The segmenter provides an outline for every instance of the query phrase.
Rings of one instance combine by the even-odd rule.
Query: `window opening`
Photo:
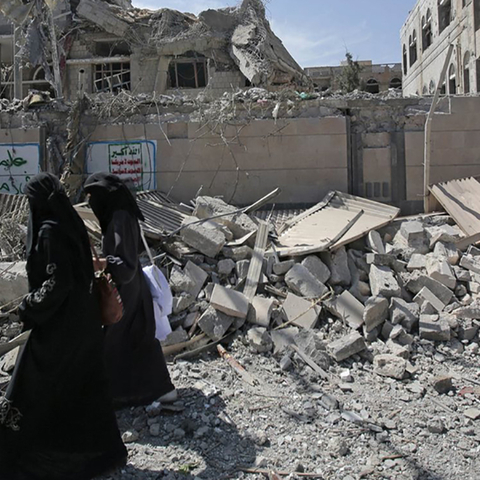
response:
[[[172,61],[169,67],[169,81],[171,88],[193,88],[191,89],[206,87],[207,83],[207,60],[203,57],[196,58],[180,58]]]
[[[410,56],[410,66],[412,66],[417,60],[417,37],[416,32],[414,29],[413,34],[410,38],[409,54]]]
[[[121,90],[131,90],[131,83],[130,62],[123,62],[121,63],[112,63],[95,65],[95,78],[94,83],[96,92],[106,92],[117,93]]]
[[[399,78],[393,78],[390,82],[390,83],[389,87],[395,89],[401,89],[402,87],[402,80]]]
[[[450,95],[454,95],[458,92],[456,92],[457,87],[456,76],[456,70],[454,65],[452,64],[449,69],[449,93]]]
[[[432,31],[432,21],[431,12],[428,8],[426,16],[422,18],[422,50],[424,51],[428,49],[432,44],[432,40],[433,36]]]
[[[438,7],[439,29],[439,34],[444,30],[450,25],[452,18],[452,5],[451,0],[438,0]]]
[[[407,50],[405,45],[403,45],[403,67],[404,75],[407,75],[408,69]]]
[[[375,94],[379,93],[379,85],[378,81],[374,79],[371,79],[366,82],[366,86],[365,90],[370,93]]]
[[[470,93],[470,52],[466,52],[465,56],[464,57],[464,69],[463,73],[464,79],[464,94],[466,94]]]

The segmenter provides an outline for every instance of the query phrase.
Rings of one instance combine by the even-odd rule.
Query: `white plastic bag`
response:
[[[153,300],[156,328],[156,338],[161,341],[165,340],[168,335],[172,332],[168,317],[172,312],[173,297],[167,280],[159,268],[154,265],[150,265],[143,268],[143,271],[150,289]]]

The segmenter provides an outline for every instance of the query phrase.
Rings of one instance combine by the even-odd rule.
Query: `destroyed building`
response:
[[[359,74],[362,85],[362,90],[374,94],[387,91],[389,88],[402,90],[402,66],[400,63],[388,64],[373,64],[371,60],[357,61],[361,69]],[[329,89],[340,90],[339,78],[347,61],[342,61],[341,66],[330,66],[306,67],[304,72],[312,78],[315,88],[321,91],[325,91]]]
[[[441,93],[450,95],[475,93],[480,92],[480,62],[477,50],[478,43],[480,39],[480,3],[475,0],[419,0],[408,16],[401,30],[401,40],[403,72],[403,91],[405,96],[414,95],[433,95],[438,84],[450,43],[455,46],[454,51],[447,69],[447,77],[441,88]]]
[[[272,31],[266,18],[263,3],[258,0],[246,0],[239,7],[204,11],[199,16],[168,9],[154,11],[132,8],[129,1],[82,0],[78,1],[32,2],[25,5],[19,0],[11,0],[0,8],[6,17],[0,19],[2,49],[0,54],[2,93],[3,98],[23,98],[29,89],[48,90],[67,99],[73,99],[84,93],[116,93],[121,90],[137,93],[160,94],[179,90],[196,94],[205,89],[206,95],[217,96],[225,92],[248,86],[267,87],[273,89],[287,85],[309,86],[308,78]],[[51,89],[45,78],[56,88]],[[54,23],[46,30],[48,22]]]

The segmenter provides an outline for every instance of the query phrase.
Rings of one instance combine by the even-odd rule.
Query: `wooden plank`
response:
[[[259,221],[259,227],[257,233],[254,250],[248,272],[245,287],[243,292],[250,302],[252,301],[256,293],[262,269],[264,256],[268,238],[268,223],[264,221]]]

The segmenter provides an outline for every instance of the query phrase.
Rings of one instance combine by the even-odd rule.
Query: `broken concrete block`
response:
[[[407,264],[397,259],[396,255],[390,254],[367,253],[365,257],[366,263],[369,265],[375,265],[378,267],[387,267],[393,270],[398,273],[403,272],[406,268]]]
[[[405,330],[403,326],[399,325],[394,325],[390,331],[389,335],[389,339],[394,340],[401,345],[405,346],[409,346],[413,344],[414,339],[412,335],[408,334]]]
[[[309,255],[300,263],[318,280],[324,284],[330,279],[331,273],[328,267],[322,262],[318,256],[314,255]]]
[[[279,354],[284,352],[290,345],[295,344],[295,339],[299,332],[299,329],[295,327],[289,327],[278,330],[272,330],[270,333],[272,340],[274,344],[274,354]]]
[[[331,343],[326,347],[331,356],[338,362],[346,359],[353,355],[362,351],[367,348],[363,337],[356,331],[355,331]]]
[[[216,309],[228,315],[244,319],[247,317],[249,306],[249,302],[247,298],[243,293],[230,289],[221,286],[216,284],[213,290],[210,301],[211,305]]]
[[[467,254],[468,255],[463,255],[459,263],[460,266],[475,273],[480,274],[480,259],[479,257],[475,257]]]
[[[437,312],[441,312],[445,306],[442,301],[435,296],[427,287],[423,287],[421,291],[415,296],[413,300],[421,307],[427,301]]]
[[[366,331],[370,332],[385,321],[388,315],[389,304],[387,299],[383,297],[370,297],[367,301],[365,305],[363,316]]]
[[[414,302],[409,303],[400,298],[392,298],[390,305],[390,320],[393,325],[399,324],[403,326],[407,331],[411,331],[413,327],[418,321],[420,313],[420,308],[418,304]]]
[[[342,294],[324,302],[324,304],[328,309],[331,312],[337,317],[341,319],[348,324],[351,328],[356,329],[362,326],[365,308],[363,304],[352,295],[349,291],[345,290]]]
[[[427,256],[426,265],[426,269],[429,276],[434,279],[441,283],[447,287],[453,290],[456,285],[456,279],[453,271],[451,267],[445,258],[439,258],[433,255],[429,255],[431,256]]]
[[[317,322],[321,310],[320,306],[312,306],[312,302],[291,293],[289,293],[283,304],[283,310],[285,314],[286,320],[295,325],[308,329],[314,328]]]
[[[387,267],[378,267],[375,265],[371,265],[369,277],[372,296],[382,296],[386,298],[399,297],[401,293],[401,289],[391,269]]]
[[[315,331],[309,330],[300,330],[298,334],[295,337],[295,342],[299,349],[314,361],[319,366],[324,370],[328,370],[330,363],[330,359],[327,353],[325,344],[319,337]]]
[[[426,256],[422,254],[414,253],[410,258],[409,262],[407,266],[407,270],[410,271],[418,270],[422,269],[426,267]]]
[[[241,238],[252,231],[256,232],[258,227],[254,221],[247,215],[243,213],[234,213],[239,209],[226,203],[222,199],[205,196],[200,196],[196,198],[196,207],[193,214],[199,218],[210,218],[219,215],[223,215],[220,217],[215,219],[215,221],[226,226],[233,234],[235,238]]]
[[[187,293],[181,293],[180,295],[173,297],[172,307],[172,311],[174,315],[178,314],[182,312],[192,305],[195,301],[195,298],[191,295]]]
[[[452,313],[459,318],[464,319],[480,319],[480,305],[477,301],[465,306],[455,309]]]
[[[417,277],[411,278],[406,284],[406,289],[415,294],[419,293],[422,288],[426,287],[439,299],[445,304],[443,305],[448,305],[453,297],[453,292],[448,288],[444,285],[436,280],[428,276],[424,275],[420,275]]]
[[[128,32],[130,27],[128,23],[124,21],[118,16],[116,11],[108,3],[91,0],[81,0],[77,7],[76,12],[80,17],[83,17],[99,27],[103,30],[120,38],[125,38]]]
[[[271,338],[269,334],[265,328],[261,327],[253,327],[248,330],[247,335],[247,339],[250,345],[255,351],[259,353],[263,353],[271,351],[273,347],[273,343]]]
[[[188,245],[210,258],[215,258],[223,248],[226,242],[226,238],[223,232],[211,222],[205,222],[200,224],[191,224],[184,228],[180,233],[182,240]],[[191,221],[195,221],[194,217]]]
[[[274,274],[279,275],[284,275],[295,265],[295,261],[293,260],[287,260],[285,261],[277,262],[272,265],[272,269]]]
[[[289,270],[285,277],[285,281],[288,287],[294,292],[306,298],[318,298],[324,295],[327,291],[326,286],[314,277],[307,269],[307,268],[300,264],[297,264]]]
[[[403,379],[406,370],[407,364],[405,359],[394,355],[388,354],[384,354],[375,356],[374,361],[374,370],[378,375],[394,378],[399,380]]]
[[[250,306],[247,318],[247,322],[267,328],[268,328],[270,324],[271,314],[276,302],[271,298],[266,298],[259,296],[255,296]]]
[[[348,256],[345,247],[341,247],[333,252],[328,252],[322,253],[322,258],[332,274],[328,282],[332,285],[349,286],[351,283],[351,275],[348,263]]]
[[[435,245],[434,254],[438,256],[446,258],[447,262],[452,266],[457,265],[460,259],[460,254],[454,243],[444,243],[440,242]]]
[[[380,234],[376,231],[371,231],[368,233],[367,240],[367,246],[375,253],[381,254],[385,254],[386,253],[384,244]]]
[[[391,339],[387,340],[386,344],[389,349],[391,354],[402,358],[406,360],[408,360],[410,356],[410,351],[408,346],[405,346],[397,343]]]
[[[29,290],[26,269],[26,262],[16,262],[6,263],[0,263],[0,272],[3,272],[0,276],[0,304],[4,305],[13,301],[27,294]]]
[[[468,291],[471,293],[477,294],[480,293],[480,284],[475,282],[470,281],[469,283],[468,281]]]
[[[458,329],[458,338],[461,340],[465,340],[472,341],[475,337],[477,334],[479,330],[479,326],[472,323],[471,320],[463,320],[461,324]]]
[[[464,282],[468,282],[472,279],[471,273],[470,271],[462,268],[458,266],[454,266],[453,269],[456,277],[458,281]]]
[[[195,285],[186,292],[190,294],[196,299],[202,289],[204,284],[208,277],[208,273],[207,273],[201,268],[191,261],[189,260],[186,265],[184,269],[184,273],[188,275],[192,280]]]
[[[419,329],[420,337],[426,339],[436,341],[446,341],[450,340],[451,334],[451,330],[447,320],[442,318],[437,315],[421,315],[419,322]]]
[[[410,221],[402,223],[402,224],[398,234],[395,239],[397,241],[399,235],[400,238],[400,242],[412,249],[414,249],[414,253],[420,253],[425,254],[429,252],[430,250],[427,239],[426,232],[421,222],[417,221]]]
[[[443,376],[438,376],[433,379],[432,381],[432,385],[435,390],[440,394],[447,394],[453,387],[452,381],[452,377],[451,376],[441,375]]]
[[[247,277],[249,268],[250,266],[250,260],[241,260],[236,263],[236,264],[235,268],[237,276],[239,280],[244,279]]]
[[[252,259],[251,258],[253,254],[253,250],[249,246],[243,245],[244,246],[232,247],[224,247],[222,251],[225,257],[230,258],[236,262],[244,260]]]
[[[465,409],[464,415],[468,418],[475,421],[476,419],[477,421],[480,417],[480,410],[476,408],[470,408],[466,410]]]
[[[222,276],[227,276],[231,274],[236,265],[234,261],[231,259],[223,259],[218,262],[217,267],[218,274]]]
[[[161,342],[163,347],[164,346],[168,346],[183,343],[189,340],[189,336],[187,331],[180,327],[168,334],[164,341]]]
[[[234,322],[234,318],[221,312],[210,306],[199,319],[198,324],[199,328],[210,338],[215,341],[222,338]]]
[[[174,266],[171,271],[169,282],[170,286],[173,291],[177,293],[188,292],[193,289],[195,285],[194,282],[189,275],[176,266]]]

